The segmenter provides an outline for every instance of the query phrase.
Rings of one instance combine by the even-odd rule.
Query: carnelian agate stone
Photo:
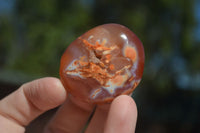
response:
[[[116,96],[123,94],[129,94],[133,91],[140,81],[143,73],[144,63],[144,53],[143,46],[141,42],[135,34],[127,28],[121,25],[117,24],[105,24],[94,28],[85,33],[70,44],[64,53],[61,59],[60,72],[60,77],[62,82],[64,86],[71,95],[77,98],[90,103],[100,103],[109,102],[113,100]]]

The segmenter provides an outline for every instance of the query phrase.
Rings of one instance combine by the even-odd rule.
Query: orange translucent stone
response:
[[[130,94],[136,87],[139,83],[142,77],[144,65],[144,51],[142,43],[134,33],[124,26],[117,24],[105,24],[96,27],[92,29],[85,33],[70,44],[62,56],[60,66],[60,77],[63,84],[67,91],[76,98],[90,103],[103,103],[112,101],[116,96],[123,94]]]

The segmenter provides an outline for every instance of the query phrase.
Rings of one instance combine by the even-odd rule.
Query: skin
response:
[[[72,96],[67,96],[67,93],[59,79],[50,77],[39,79],[24,84],[17,90],[11,94],[0,101],[0,128],[2,133],[25,133],[25,127],[33,120],[41,114],[51,109],[61,105],[61,106],[49,123],[45,127],[44,133],[79,133],[82,131],[86,124],[95,107],[96,106],[90,104],[75,100]],[[114,100],[111,104],[97,105],[94,114],[90,122],[85,130],[85,133],[131,133],[135,132],[135,128],[137,119],[137,108],[135,103],[133,99],[129,96],[125,95],[121,95],[114,99]]]

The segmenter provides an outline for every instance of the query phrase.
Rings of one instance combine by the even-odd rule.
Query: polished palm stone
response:
[[[139,83],[142,77],[144,65],[144,51],[142,43],[134,33],[124,26],[117,24],[105,24],[96,27],[88,31],[79,37],[74,41],[70,44],[62,56],[60,66],[60,77],[63,84],[67,91],[73,96],[78,99],[91,103],[103,103],[112,101],[116,96],[124,94],[130,94],[136,87]]]

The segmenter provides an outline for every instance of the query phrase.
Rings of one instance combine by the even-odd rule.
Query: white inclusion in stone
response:
[[[88,40],[90,40],[95,36],[92,35],[90,36],[89,36]]]
[[[104,87],[104,89],[108,91],[110,94],[114,94],[116,89],[119,88],[123,87],[125,82],[127,81],[128,77],[124,75],[124,77],[123,75],[124,80],[123,84],[119,86],[115,84],[114,84],[109,80],[106,85],[110,85],[108,87]],[[132,86],[129,88],[132,88],[135,82],[139,83],[141,81],[139,80],[132,80],[129,85]]]
[[[110,94],[114,94],[116,89],[124,86],[124,83],[130,78],[132,74],[131,74],[130,70],[127,69],[130,67],[125,66],[123,69],[125,70],[125,74],[122,76],[123,80],[123,82],[120,86],[118,85],[116,84],[118,83],[113,83],[111,79],[106,83],[106,87],[102,87],[110,93]],[[132,82],[131,80],[131,86],[135,83],[134,79]]]
[[[114,83],[110,80],[106,83],[106,87],[102,87],[110,93],[110,94],[114,94],[116,89],[122,87],[123,87],[124,83],[126,82],[129,77],[128,75],[123,75],[123,82],[120,86]]]
[[[136,69],[137,71],[138,61],[137,61],[135,62],[134,62],[132,66],[131,71],[133,74],[135,71]]]
[[[110,50],[107,50],[103,51],[103,55],[110,54],[113,50],[117,48],[116,46],[112,46],[108,48],[110,48]]]
[[[106,85],[108,87],[102,87],[110,93],[110,94],[114,94],[116,88],[121,87],[114,84],[109,80]]]
[[[95,90],[94,90],[90,97],[93,99],[94,99],[103,91],[101,89],[97,89]]]
[[[78,65],[79,64],[75,65],[75,61],[76,61],[78,60],[73,60],[68,66],[66,69],[66,73],[67,75],[76,76],[81,78],[84,79],[84,78],[81,74],[81,72],[75,70],[78,70],[78,67],[77,69]]]
[[[98,42],[101,46],[103,44],[104,45],[108,42],[106,38],[102,38],[101,40],[99,39],[95,41]]]
[[[68,71],[66,73],[67,75],[76,76],[82,78],[84,77],[82,77],[80,72]]]
[[[75,62],[78,60],[73,60],[68,66],[66,69],[66,71],[76,70],[77,69],[77,65],[75,65]]]

